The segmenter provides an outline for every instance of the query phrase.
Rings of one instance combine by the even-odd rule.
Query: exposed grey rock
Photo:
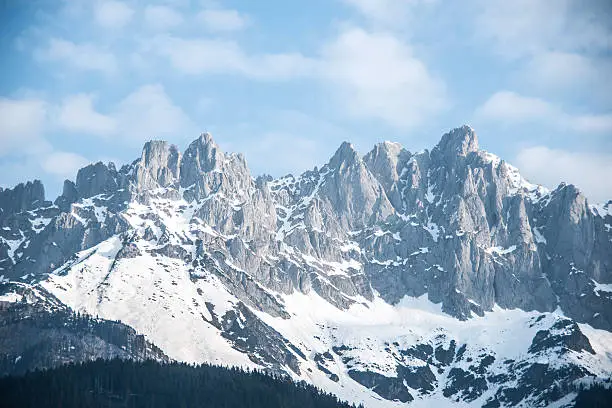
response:
[[[8,217],[11,215],[25,211],[34,209],[43,205],[45,198],[44,188],[42,184],[39,180],[34,180],[33,182],[21,183],[11,189],[0,189],[0,220]]]
[[[535,336],[529,349],[529,353],[536,353],[553,349],[559,347],[565,350],[572,350],[578,352],[585,350],[595,355],[595,353],[588,339],[581,331],[578,325],[573,321],[566,319],[561,319],[549,329],[538,331]]]
[[[244,294],[244,300],[254,305],[266,298],[258,285],[283,293],[314,290],[339,308],[350,307],[356,295],[371,299],[374,290],[392,304],[405,296],[419,296],[426,293],[431,301],[443,303],[443,310],[462,319],[491,310],[493,305],[528,310],[551,311],[560,306],[570,316],[604,329],[612,327],[609,292],[596,292],[596,283],[612,283],[612,254],[609,213],[597,214],[573,186],[562,186],[548,194],[523,182],[516,170],[500,159],[479,149],[476,133],[465,125],[446,134],[432,150],[412,154],[397,144],[385,142],[378,145],[362,159],[351,145],[344,142],[326,165],[297,177],[289,176],[279,180],[251,177],[243,156],[223,153],[208,132],[199,136],[181,156],[177,148],[165,142],[147,142],[138,161],[117,171],[113,164],[96,163],[79,170],[75,185],[67,180],[54,208],[46,210],[51,222],[33,235],[25,217],[7,216],[44,203],[44,192],[39,182],[19,186],[10,193],[19,199],[0,200],[6,230],[0,232],[5,239],[22,240],[24,251],[11,254],[6,244],[0,247],[7,276],[19,276],[26,271],[43,274],[68,259],[76,251],[85,249],[129,228],[120,215],[134,195],[145,202],[155,195],[199,203],[194,216],[228,239],[206,242],[207,252],[221,254],[219,260],[229,259],[238,268],[229,274],[238,281],[226,283]],[[150,230],[145,239],[159,239],[160,251],[191,262],[184,250],[166,245],[169,239]],[[329,267],[329,263],[356,262],[362,266],[341,275]],[[301,254],[318,259],[314,265]],[[102,208],[106,218],[97,220]],[[348,245],[360,250],[341,250]],[[0,197],[8,197],[8,189]]]
[[[588,377],[590,373],[585,368],[574,365],[562,367],[555,367],[547,363],[539,362],[537,363],[515,367],[516,371],[515,375],[516,385],[511,387],[500,387],[494,397],[489,398],[489,403],[501,403],[508,406],[514,406],[523,401],[528,400],[532,406],[547,406],[568,394],[577,391],[572,384],[577,379]]]
[[[354,380],[368,388],[372,389],[375,393],[388,400],[394,400],[406,403],[415,399],[410,393],[404,384],[402,379],[384,376],[378,373],[367,371],[361,371],[351,370],[347,374]]]
[[[526,182],[511,165],[479,148],[476,133],[466,126],[448,132],[433,149],[413,154],[396,143],[384,142],[362,158],[349,143],[343,143],[327,164],[294,176],[253,178],[242,154],[224,154],[208,133],[200,135],[181,156],[177,148],[161,141],[147,142],[139,159],[119,170],[112,164],[95,163],[80,170],[74,183],[67,181],[54,205],[45,201],[43,188],[38,181],[0,192],[0,276],[31,282],[61,266],[65,272],[78,263],[75,254],[116,235],[122,243],[108,272],[121,260],[149,256],[183,264],[193,282],[215,278],[241,303],[222,316],[216,316],[212,302],[208,306],[212,319],[208,320],[234,347],[273,372],[301,372],[300,361],[313,358],[317,369],[334,382],[344,373],[385,398],[406,401],[437,390],[453,401],[471,401],[493,394],[486,404],[546,404],[574,391],[575,380],[591,374],[578,364],[562,368],[551,365],[533,365],[534,359],[552,359],[575,354],[588,356],[595,350],[576,322],[612,331],[612,293],[602,284],[612,284],[612,203],[592,207],[576,187],[563,184],[551,192]],[[469,319],[498,307],[551,312],[559,307],[568,318],[539,329],[522,361],[503,361],[485,350],[476,350],[445,335],[435,336],[409,348],[386,344],[391,369],[383,372],[376,364],[369,365],[347,346],[333,347],[335,355],[301,350],[257,317],[258,311],[289,320],[282,295],[297,291],[306,294],[313,291],[341,310],[379,297],[392,304],[407,296],[427,296],[432,302],[441,303],[443,311],[460,319]],[[172,224],[184,221],[189,231],[177,233]],[[538,379],[542,375],[552,376],[556,382]],[[105,297],[104,285],[99,285],[98,296]]]
[[[115,166],[110,162],[108,166],[101,162],[96,162],[98,163],[88,165],[78,171],[76,179],[76,188],[79,198],[88,198],[102,193],[115,192],[119,187]],[[69,196],[74,192],[68,191]]]
[[[149,141],[144,146],[140,160],[136,166],[136,189],[138,193],[143,193],[161,187],[177,186],[179,182],[180,167],[180,154],[176,145],[170,145],[164,141]]]
[[[79,198],[79,194],[75,183],[69,180],[65,180],[63,186],[63,190],[61,195],[56,199],[54,203],[58,206],[60,210],[64,212],[69,212],[71,204],[77,202]]]
[[[207,132],[189,145],[182,157],[177,148],[159,140],[146,143],[140,159],[118,171],[113,164],[95,163],[80,170],[74,183],[67,181],[55,207],[44,207],[44,192],[39,181],[0,192],[2,238],[21,243],[20,250],[0,242],[0,265],[9,277],[45,273],[64,262],[76,251],[85,249],[130,228],[120,215],[133,198],[146,203],[153,196],[178,199],[182,196],[190,203],[197,203],[193,228],[203,222],[228,239],[202,237],[206,254],[217,253],[222,265],[226,258],[239,269],[229,271],[234,280],[226,284],[242,293],[249,304],[267,303],[264,288],[283,293],[313,290],[338,307],[348,308],[356,295],[371,300],[375,289],[387,302],[395,303],[405,296],[428,294],[430,300],[443,303],[443,310],[462,319],[491,310],[494,304],[509,308],[550,311],[560,306],[569,316],[601,328],[612,328],[611,293],[596,290],[596,283],[612,283],[612,250],[609,212],[597,213],[575,187],[563,185],[550,193],[524,182],[514,167],[479,149],[477,135],[466,126],[448,132],[432,150],[413,154],[395,143],[383,142],[362,158],[349,143],[343,143],[326,165],[300,175],[274,180],[269,177],[252,178],[242,154],[224,154]],[[159,251],[192,262],[185,250],[168,246],[169,237],[148,229],[146,240],[159,240]],[[361,265],[340,274],[328,265],[349,263]],[[36,228],[31,225],[36,216],[51,221]],[[155,225],[164,232],[163,222],[158,218]],[[18,215],[26,209],[35,213]]]
[[[254,315],[243,303],[239,303],[236,309],[226,312],[220,320],[220,327],[223,337],[232,341],[234,348],[247,354],[252,361],[265,367],[272,373],[284,375],[283,367],[289,367],[295,374],[300,375],[300,368],[299,359],[306,360],[305,355],[294,345],[277,332]]]
[[[22,295],[24,301],[11,303],[0,302],[0,375],[22,375],[29,371],[56,367],[62,364],[88,361],[100,358],[107,359],[117,358],[141,361],[149,359],[165,362],[171,361],[160,349],[147,341],[132,328],[119,322],[114,322],[75,313],[60,302],[47,292],[41,289],[34,291],[29,287],[16,284],[0,284],[0,294],[10,291]]]
[[[216,169],[221,167],[223,160],[223,155],[219,148],[214,141],[209,133],[202,133],[200,137],[190,144],[185,153],[180,166],[181,174],[181,187],[187,188],[193,185],[200,180],[201,173],[208,173]]]

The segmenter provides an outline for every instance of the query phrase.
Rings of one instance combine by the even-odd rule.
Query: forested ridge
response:
[[[180,363],[162,364],[153,361],[137,362],[114,359],[72,364],[49,370],[30,372],[20,377],[7,377],[0,379],[0,394],[3,407],[86,407],[115,408],[160,407],[269,408],[348,408],[354,406],[341,402],[334,396],[304,383],[295,383],[287,378],[276,377],[254,371],[205,365],[195,366]]]
[[[21,375],[36,369],[46,369],[60,366],[70,362],[81,362],[102,358],[108,360],[116,358],[142,361],[151,359],[166,362],[171,361],[161,350],[132,328],[118,321],[105,320],[76,312],[64,306],[55,304],[50,300],[34,299],[33,303],[25,301],[15,302],[0,302],[0,376],[11,375]],[[0,283],[0,295],[4,286]],[[13,285],[12,289],[23,289]],[[33,298],[26,290],[25,295]]]

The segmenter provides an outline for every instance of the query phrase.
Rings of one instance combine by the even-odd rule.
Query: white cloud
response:
[[[227,9],[206,9],[199,12],[196,19],[203,23],[208,30],[218,32],[228,32],[242,30],[248,25],[248,18],[235,10]]]
[[[47,132],[52,127],[49,103],[41,99],[8,99],[0,98],[0,105],[0,167],[0,172],[2,176],[2,182],[6,185],[11,185],[41,176],[41,170],[57,177],[73,177],[77,169],[88,162],[85,158],[73,153],[55,151],[45,137]]]
[[[499,91],[491,96],[485,103],[476,110],[476,116],[487,119],[505,122],[521,123],[529,121],[545,119],[556,114],[556,110],[550,103],[538,98],[523,96],[511,91]]]
[[[560,86],[570,87],[596,75],[597,71],[593,64],[592,60],[584,56],[575,53],[555,52],[544,52],[536,55],[528,62],[524,70],[525,80],[532,84],[539,85],[548,88],[556,88]]]
[[[343,140],[354,140],[355,135],[350,133],[345,129],[333,123],[300,111],[288,110],[273,110],[262,113],[256,123],[239,123],[224,129],[217,141],[221,143],[222,148],[227,151],[241,152],[245,154],[249,167],[254,174],[271,174],[275,176],[282,176],[288,173],[294,174],[311,169],[315,166],[320,166],[326,163]],[[216,130],[213,129],[213,137],[217,136]]]
[[[93,106],[93,96],[85,94],[78,94],[66,98],[62,103],[58,111],[58,125],[71,132],[91,134],[102,136],[106,136],[111,134],[115,131],[116,123],[114,119],[108,116],[96,112]]]
[[[577,131],[587,133],[608,133],[612,136],[612,114],[604,114],[596,115],[590,114],[592,115],[578,115],[569,117],[570,126]]]
[[[595,52],[604,49],[609,49],[611,44],[610,38],[612,26],[607,21],[610,16],[609,6],[602,2],[591,1],[587,8],[581,0],[515,0],[513,1],[482,1],[482,13],[477,17],[475,26],[479,36],[490,42],[494,49],[501,54],[512,58],[532,55],[542,52],[556,51]]]
[[[406,21],[410,14],[413,8],[423,4],[435,3],[437,0],[343,0],[344,3],[354,8],[367,19],[375,23],[379,23],[388,26],[390,25],[395,26]]]
[[[65,40],[56,38],[52,38],[49,42],[48,47],[36,50],[34,56],[41,61],[49,61],[60,62],[78,69],[84,70],[99,71],[108,74],[116,73],[117,67],[117,62],[115,56],[111,53],[93,44],[78,44]]]
[[[98,112],[93,105],[93,95],[79,94],[65,98],[57,110],[56,125],[65,130],[75,133],[113,138],[119,143],[128,144],[137,144],[147,140],[172,136],[179,136],[191,132],[195,134],[196,130],[192,121],[179,106],[175,105],[160,84],[143,85],[129,94],[106,113]]]
[[[94,18],[97,23],[104,28],[115,29],[123,27],[130,22],[135,11],[123,2],[112,0],[100,0],[95,3],[94,8]]]
[[[537,53],[527,60],[525,64],[520,69],[520,79],[530,87],[545,92],[554,92],[557,96],[561,92],[566,92],[562,95],[570,98],[585,97],[592,101],[594,99],[601,99],[609,101],[612,94],[612,81],[608,80],[612,67],[612,58],[598,58],[572,52],[550,51]]]
[[[536,146],[521,150],[516,157],[515,163],[523,175],[532,181],[553,188],[562,182],[574,184],[588,197],[591,202],[602,202],[612,199],[612,155],[591,153],[572,152],[540,146]]]
[[[447,104],[447,97],[443,81],[432,75],[424,63],[415,57],[410,47],[389,34],[370,33],[358,28],[353,28],[344,31],[323,49],[320,73],[337,91],[351,114],[358,117],[376,118],[401,128],[410,127],[421,123],[445,108]]]
[[[310,75],[314,68],[314,61],[298,53],[278,54],[260,54],[248,55],[235,41],[222,39],[208,39],[204,38],[192,39],[186,39],[170,36],[155,38],[148,48],[168,58],[173,67],[180,72],[193,75],[206,74],[238,74],[257,79],[270,80],[284,80],[298,76]]]
[[[70,152],[55,148],[49,141],[52,136],[56,137],[63,132],[68,131],[79,134],[107,137],[117,146],[139,145],[146,140],[162,138],[184,139],[198,133],[196,127],[180,107],[174,104],[161,85],[152,84],[140,87],[125,97],[106,113],[100,113],[95,109],[93,95],[78,94],[67,97],[60,103],[55,105],[40,99],[0,99],[0,172],[19,170],[19,178],[9,174],[3,174],[2,181],[5,185],[24,180],[24,175],[30,178],[39,177],[45,173],[55,179],[72,178],[78,169],[90,161],[75,152]]]
[[[46,172],[62,179],[70,179],[74,178],[77,171],[89,163],[89,160],[75,153],[59,151],[53,151],[40,158],[40,167]]]
[[[501,91],[494,94],[482,105],[476,109],[475,114],[477,119],[500,122],[506,124],[521,124],[529,122],[540,122],[555,127],[583,133],[612,133],[612,114],[574,114],[563,111],[560,107],[539,98],[525,96],[509,91]]]
[[[277,132],[267,132],[255,139],[240,143],[237,147],[244,153],[249,165],[252,165],[254,169],[263,169],[267,173],[271,173],[277,176],[284,175],[297,169],[302,171],[313,168],[316,164],[321,164],[316,161],[320,147],[316,141],[311,138],[298,136],[291,133]],[[270,160],[272,154],[274,159]]]
[[[191,120],[180,107],[174,104],[161,85],[157,84],[143,86],[133,92],[120,102],[112,115],[118,123],[116,134],[126,141],[137,143],[147,140],[175,136],[182,137],[196,132],[195,126]]]
[[[144,11],[144,20],[147,25],[153,29],[161,31],[176,27],[183,23],[184,20],[182,15],[173,8],[161,5],[148,5]]]
[[[39,142],[46,123],[47,107],[46,103],[42,100],[38,99],[12,99],[0,98],[0,156],[11,153],[18,152],[22,152],[34,149]]]
[[[167,57],[175,69],[187,74],[218,73],[224,73],[228,72],[233,73],[243,71],[248,64],[247,58],[240,47],[234,41],[224,40],[198,39],[186,39],[168,36],[170,37],[156,38],[151,46],[154,50]]]
[[[480,0],[480,12],[476,17],[474,26],[476,38],[484,42],[495,53],[517,64],[520,80],[531,88],[535,87],[546,92],[565,92],[569,98],[587,98],[591,101],[597,99],[608,101],[612,86],[608,79],[612,61],[609,56],[612,49],[612,10],[608,0],[593,0],[586,3],[581,0],[535,0],[491,1]]]
[[[412,49],[405,43],[390,34],[368,32],[358,28],[350,28],[343,31],[320,49],[319,56],[308,57],[298,53],[261,54],[249,54],[235,41],[224,39],[186,39],[172,36],[154,37],[147,49],[167,58],[175,70],[191,75],[214,74],[234,74],[260,80],[285,80],[297,78],[307,78],[322,81],[339,100],[337,105],[348,111],[352,116],[378,119],[400,128],[415,126],[428,119],[446,107],[448,99],[443,81],[430,73],[426,65],[414,55]]]

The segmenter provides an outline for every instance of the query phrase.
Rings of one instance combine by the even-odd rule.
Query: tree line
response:
[[[29,372],[24,375],[0,378],[0,398],[3,407],[52,407],[139,408],[192,407],[239,408],[355,408],[355,406],[339,401],[337,397],[322,391],[304,382],[295,383],[289,378],[269,375],[262,372],[205,365],[190,365],[182,363],[161,364],[150,360],[142,362],[127,360],[100,360],[66,365],[50,370]]]

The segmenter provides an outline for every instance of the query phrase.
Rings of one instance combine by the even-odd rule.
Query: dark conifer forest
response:
[[[0,379],[0,403],[1,407],[38,408],[43,407],[82,408],[86,407],[115,408],[124,407],[129,408],[196,407],[229,408],[348,408],[353,406],[339,401],[336,397],[304,383],[294,383],[290,379],[275,377],[254,371],[204,365],[198,366],[177,363],[163,364],[151,361],[139,362],[114,359],[67,365],[51,370],[30,372],[21,377],[6,377]]]

